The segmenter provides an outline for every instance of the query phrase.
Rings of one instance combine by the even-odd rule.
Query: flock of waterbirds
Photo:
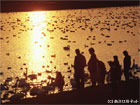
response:
[[[110,8],[102,9],[102,11],[98,10],[98,12],[97,13],[92,15],[92,11],[94,14],[94,9],[87,14],[89,15],[79,15],[79,13],[83,13],[84,13],[82,9],[80,12],[77,12],[77,10],[73,10],[73,12],[66,14],[68,15],[62,16],[52,16],[50,20],[46,20],[42,22],[46,23],[47,29],[41,31],[42,36],[39,38],[42,39],[48,37],[47,33],[50,33],[51,37],[49,35],[50,40],[55,40],[53,39],[57,38],[68,43],[62,47],[62,50],[64,50],[67,52],[66,56],[70,57],[71,45],[77,43],[77,40],[70,40],[71,35],[70,37],[68,34],[73,33],[73,34],[79,31],[86,31],[91,33],[91,35],[87,35],[85,40],[91,44],[89,45],[85,43],[83,46],[88,49],[90,47],[89,46],[94,46],[98,44],[105,44],[109,47],[116,43],[118,44],[127,43],[127,39],[117,41],[111,39],[112,36],[109,34],[105,34],[112,31],[116,32],[122,30],[128,35],[132,37],[134,37],[140,34],[139,32],[135,33],[137,32],[132,31],[132,29],[139,26],[138,20],[140,17],[138,14],[137,8],[136,10],[132,7],[126,11],[123,11],[115,13],[114,11],[118,11],[120,7],[116,7],[112,9],[114,10],[110,10]],[[18,77],[16,78],[15,85],[9,83],[14,80],[13,79],[12,77],[8,77],[2,85],[1,83],[1,90],[6,92],[3,96],[3,100],[10,99],[10,100],[15,101],[13,100],[19,99],[25,96],[30,89],[30,95],[35,96],[33,95],[45,94],[52,90],[54,90],[54,86],[52,87],[53,82],[54,78],[50,78],[51,82],[51,86],[50,84],[49,86],[50,82],[43,81],[41,82],[47,83],[45,86],[41,86],[40,82],[40,88],[36,87],[33,83],[31,87],[27,80],[26,82],[27,76],[26,72],[24,75],[25,76],[24,80],[23,78],[19,79]],[[30,26],[27,24],[32,22],[32,21],[30,17],[27,13],[24,19],[16,18],[10,16],[5,19],[3,18],[0,22],[0,29],[2,33],[4,33],[5,34],[0,36],[0,42],[3,43],[7,43],[5,44],[7,47],[11,44],[11,40],[15,39],[17,40],[23,38],[22,34],[26,32],[32,31],[34,27],[37,27],[34,24]],[[40,73],[36,74],[32,74],[28,75],[28,79],[29,77],[31,81],[38,78],[37,77],[43,75]],[[68,66],[68,70],[67,72],[71,73],[73,65],[69,66],[68,62],[64,62],[64,66]],[[24,70],[29,68],[28,67],[24,67],[28,64],[24,62],[20,70]],[[51,34],[58,31],[62,33],[62,35],[57,35],[57,37],[56,37]],[[102,37],[105,41],[100,41],[96,40],[98,36]],[[42,68],[48,68],[49,70],[50,65],[42,65]],[[99,31],[100,33],[99,35],[95,35],[93,31]],[[50,58],[56,58],[57,56],[56,54],[52,54]],[[12,70],[13,68],[14,67],[7,66],[7,70]],[[10,56],[11,52],[6,52],[6,57]],[[21,59],[22,61],[22,54],[21,56],[17,56],[17,59]],[[10,90],[10,86],[16,90],[13,91]],[[47,70],[46,69],[46,73],[51,73],[51,71]],[[0,75],[2,76],[5,74],[2,72],[0,72]],[[48,48],[52,47],[48,43],[47,48]],[[39,44],[36,40],[33,44]],[[54,63],[51,59],[50,64]],[[11,32],[15,33],[10,35],[7,33],[13,33]],[[41,57],[45,59],[45,55]],[[11,94],[11,97],[9,98],[9,94]],[[109,39],[112,41],[108,42],[108,40]],[[42,47],[42,44],[38,46]],[[56,69],[56,66],[54,66],[54,69]],[[42,23],[36,25],[38,25],[38,26]],[[137,50],[140,51],[140,49]],[[12,13],[15,14],[17,13]],[[19,89],[20,91],[17,90]]]

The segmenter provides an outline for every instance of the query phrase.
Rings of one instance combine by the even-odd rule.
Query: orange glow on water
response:
[[[45,58],[43,61],[42,56],[46,55],[45,54],[46,50],[45,44],[46,42],[46,38],[42,36],[44,35],[42,33],[43,29],[47,28],[46,27],[46,23],[44,22],[46,19],[46,13],[41,11],[42,12],[31,12],[30,14],[30,18],[32,22],[33,28],[32,32],[32,36],[31,40],[32,40],[31,42],[33,43],[31,47],[32,51],[31,49],[32,53],[32,59],[31,59],[33,62],[32,68],[34,72],[40,72],[41,69],[43,64],[45,64]]]

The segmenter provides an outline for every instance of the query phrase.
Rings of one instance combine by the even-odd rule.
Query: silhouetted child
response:
[[[99,67],[98,66],[99,70],[99,78],[98,82],[99,80],[99,85],[105,84],[104,83],[106,71],[106,68],[104,63],[102,61],[98,61]]]
[[[109,61],[108,63],[110,67],[109,74],[110,72],[110,79],[111,83],[114,83],[116,80],[116,74],[115,67],[113,61]]]
[[[139,69],[137,64],[135,63],[135,59],[133,59],[132,71],[133,71],[135,75],[137,73],[137,69]]]
[[[114,84],[115,84],[121,81],[121,67],[118,60],[118,56],[113,56],[114,60],[115,61],[110,61],[108,62],[110,67],[111,79],[111,83]]]
[[[61,93],[63,91],[64,81],[64,79],[61,73],[62,72],[56,72],[56,76],[55,83]]]
[[[110,72],[110,77],[112,89],[112,96],[114,99],[117,95],[117,78],[116,74],[117,72],[113,61],[110,61],[108,62],[110,67],[109,74]]]

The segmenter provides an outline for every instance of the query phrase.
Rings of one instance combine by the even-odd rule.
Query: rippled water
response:
[[[1,18],[0,25],[1,29],[0,38],[0,43],[1,47],[0,54],[0,71],[4,73],[0,78],[2,83],[8,77],[12,77],[23,76],[23,72],[25,72],[25,69],[28,68],[28,74],[35,73],[42,73],[42,75],[38,77],[37,81],[46,80],[48,75],[55,77],[55,71],[61,71],[63,76],[65,77],[66,84],[69,84],[65,88],[70,88],[70,78],[73,78],[73,73],[74,71],[72,66],[73,64],[75,53],[75,49],[79,48],[84,54],[88,62],[90,56],[88,50],[91,47],[93,47],[98,58],[104,62],[108,71],[109,67],[107,61],[113,60],[113,55],[118,55],[119,60],[121,65],[124,57],[122,53],[126,49],[134,60],[135,59],[137,64],[140,64],[139,59],[139,34],[140,36],[139,27],[139,20],[140,16],[139,12],[140,8],[138,7],[111,7],[113,8],[87,9],[66,10],[48,11],[23,12],[0,13]],[[46,73],[45,70],[54,71],[51,73]],[[68,46],[69,50],[66,50]]]

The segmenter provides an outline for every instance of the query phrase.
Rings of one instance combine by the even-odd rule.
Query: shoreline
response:
[[[139,101],[139,79],[135,80],[131,80],[128,82],[123,81],[116,87],[112,88],[112,85],[110,84],[99,86],[92,86],[75,90],[69,91],[65,91],[60,93],[47,95],[44,96],[44,95],[32,98],[27,98],[19,100],[12,102],[3,103],[4,105],[9,104],[108,104],[108,100],[127,100],[127,98],[130,102],[130,100],[134,100],[134,103],[127,103],[130,104],[139,104],[139,102],[135,103],[135,100]]]

